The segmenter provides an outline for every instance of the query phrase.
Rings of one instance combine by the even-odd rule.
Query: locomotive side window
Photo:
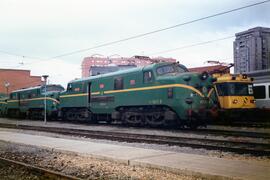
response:
[[[270,99],[270,84],[268,87],[268,92],[269,94],[268,95]]]
[[[265,86],[254,86],[254,95],[255,99],[265,99],[266,97],[266,95]]]
[[[17,99],[17,98],[16,94],[10,94],[10,99]]]
[[[68,84],[67,89],[67,91],[71,91],[72,89],[72,84]]]
[[[124,85],[123,82],[123,78],[121,77],[117,77],[119,78],[115,78],[114,81],[114,90],[118,90],[123,89]]]
[[[144,72],[143,76],[144,76],[143,80],[144,78],[144,83],[152,82],[153,80],[153,75],[151,71],[148,71]]]

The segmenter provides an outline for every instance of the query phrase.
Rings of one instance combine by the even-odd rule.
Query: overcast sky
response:
[[[44,59],[81,49],[87,48],[108,42],[151,31],[199,18],[250,4],[260,1],[258,0],[224,0],[220,1],[214,0],[116,0],[6,0],[0,0],[0,68],[9,68],[30,69],[33,75],[49,74],[51,83],[60,83],[64,85],[70,80],[81,76],[81,63],[84,57],[97,53],[106,56],[117,54],[124,57],[130,57],[136,55],[145,55],[171,57],[176,59],[188,67],[202,66],[206,60],[218,60],[226,62],[233,62],[233,38],[217,42],[171,52],[158,54],[157,52],[230,36],[238,32],[257,26],[270,27],[270,3],[260,5],[228,14],[197,22],[140,38],[76,54],[47,61],[42,61],[38,58]],[[1,53],[1,51],[8,52],[25,56],[19,57]]]

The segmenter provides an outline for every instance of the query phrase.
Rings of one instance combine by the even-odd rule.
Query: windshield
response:
[[[159,75],[163,75],[171,73],[181,73],[189,71],[185,68],[185,67],[178,64],[172,64],[163,66],[157,68],[157,74]]]
[[[217,89],[219,96],[252,96],[253,94],[252,84],[242,83],[219,83],[221,84],[216,84]]]

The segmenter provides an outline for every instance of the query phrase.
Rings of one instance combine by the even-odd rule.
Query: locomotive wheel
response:
[[[65,112],[64,116],[64,120],[72,121],[76,120],[76,117],[73,111],[71,110],[69,110]]]
[[[125,112],[123,116],[122,115],[122,120],[123,124],[134,126],[141,126],[145,123],[143,123],[144,119],[144,117],[142,113],[130,112]]]
[[[151,126],[156,127],[163,125],[166,125],[164,114],[165,113],[159,112],[155,112],[153,113],[149,113],[145,116],[146,122],[147,124]]]
[[[81,121],[86,121],[88,118],[89,117],[85,114],[88,113],[84,110],[86,109],[80,109],[82,110],[77,110],[75,114],[74,115],[76,120]]]
[[[80,113],[77,113],[75,117],[76,120],[81,121],[85,121],[86,119],[87,118]]]

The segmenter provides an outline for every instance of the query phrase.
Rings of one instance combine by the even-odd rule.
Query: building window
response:
[[[123,89],[124,85],[123,82],[123,78],[121,77],[119,77],[115,79],[114,82],[114,89],[117,90]]]
[[[255,99],[265,99],[266,97],[266,95],[265,86],[254,86],[254,90],[253,88],[254,92],[254,95]]]

